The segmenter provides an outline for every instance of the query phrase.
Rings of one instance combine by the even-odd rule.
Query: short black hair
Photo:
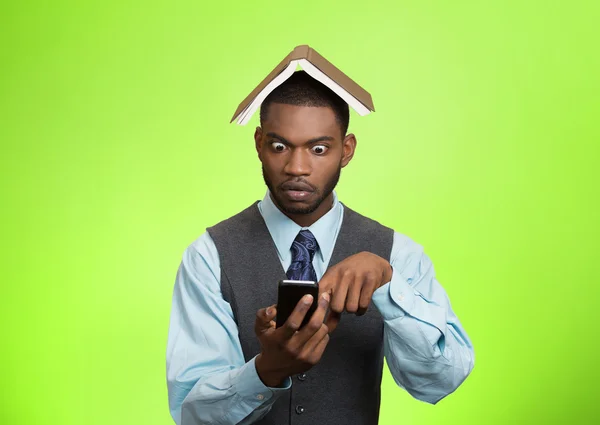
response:
[[[328,107],[332,109],[342,132],[342,137],[345,137],[349,124],[349,108],[347,103],[327,86],[308,75],[305,71],[299,71],[295,72],[284,82],[270,93],[261,104],[260,113],[260,119],[261,125],[267,120],[269,107],[273,103],[277,103],[298,106],[321,107]]]

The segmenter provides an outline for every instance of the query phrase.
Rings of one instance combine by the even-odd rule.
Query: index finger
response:
[[[321,297],[323,293],[329,293],[330,297],[332,296],[332,288],[336,278],[336,271],[338,267],[334,266],[327,270],[319,281],[318,285],[319,287],[319,297]]]
[[[325,320],[325,324],[328,328],[330,334],[336,329],[341,319],[341,313],[337,313],[331,310],[330,310]]]

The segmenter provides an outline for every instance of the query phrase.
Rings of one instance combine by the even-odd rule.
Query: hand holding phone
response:
[[[261,344],[261,352],[256,358],[256,370],[263,383],[269,387],[280,387],[286,377],[306,371],[319,362],[329,341],[328,327],[323,323],[330,299],[329,294],[325,293],[320,296],[300,295],[299,302],[295,305],[291,314],[280,315],[276,305],[258,310],[255,325],[255,332]],[[310,291],[314,290],[314,285],[309,284],[307,288],[298,288],[294,291],[290,291],[291,288],[283,289],[279,304],[285,309],[285,305],[294,302],[290,299],[296,298],[298,292]],[[278,328],[273,320],[276,315],[280,321],[287,316],[282,325]],[[308,310],[316,303],[317,307],[312,316],[308,316]],[[300,330],[300,325],[306,317],[310,318],[307,324]],[[299,286],[293,284],[289,286]]]

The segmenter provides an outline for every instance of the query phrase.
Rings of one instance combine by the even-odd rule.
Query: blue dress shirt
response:
[[[167,347],[167,380],[170,412],[177,425],[222,424],[250,424],[266,415],[277,398],[291,387],[291,378],[287,379],[281,388],[267,388],[258,377],[253,359],[245,363],[232,310],[221,294],[220,283],[221,272],[218,252],[209,234],[205,232],[185,250],[175,281]],[[468,376],[474,365],[474,354],[471,342],[457,317],[452,310],[447,294],[437,281],[432,263],[419,244],[395,231],[390,261],[393,269],[392,279],[373,293],[372,301],[384,318],[384,354],[390,371],[396,383],[417,399],[434,404],[455,390]],[[312,261],[318,278],[320,280],[327,269],[343,219],[343,205],[339,202],[335,190],[333,206],[325,215],[309,227],[301,227],[286,216],[276,207],[268,192],[258,206],[277,249],[283,269],[287,270],[291,262],[291,244],[300,230],[309,229],[317,239],[319,248]]]

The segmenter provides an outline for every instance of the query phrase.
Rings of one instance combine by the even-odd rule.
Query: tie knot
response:
[[[312,233],[308,230],[301,230],[298,234],[293,243],[291,248],[292,252],[293,260],[296,260],[302,257],[307,256],[311,262],[318,246],[316,239]]]

